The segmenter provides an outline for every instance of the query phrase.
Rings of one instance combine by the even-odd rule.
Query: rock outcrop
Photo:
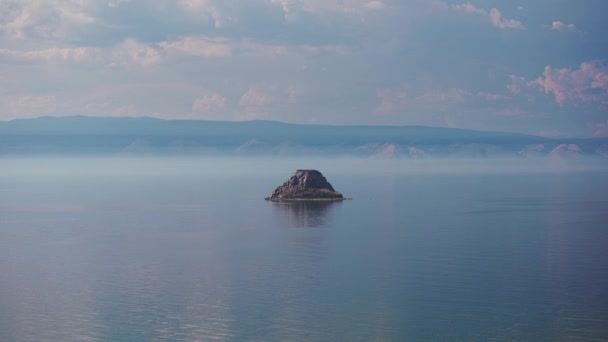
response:
[[[317,200],[344,200],[343,194],[335,191],[333,187],[319,171],[315,170],[297,170],[284,184],[276,188],[266,200],[275,201]]]

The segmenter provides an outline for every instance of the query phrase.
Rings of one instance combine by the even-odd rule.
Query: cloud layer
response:
[[[7,0],[0,2],[0,120],[43,115],[76,115],[153,116],[161,118],[231,120],[269,119],[292,122],[346,124],[430,125],[523,132],[532,134],[601,135],[608,119],[607,25],[602,15],[608,7],[588,0],[558,7],[549,0],[525,1],[516,5],[501,2],[489,7],[470,2],[407,0],[242,0],[230,1],[208,0]]]

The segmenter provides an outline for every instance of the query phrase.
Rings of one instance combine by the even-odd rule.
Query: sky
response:
[[[124,116],[144,116],[172,119],[230,120],[275,120],[292,123],[390,125],[419,125],[518,132],[551,137],[608,137],[608,1],[600,0],[447,1],[443,0],[17,0],[0,0],[0,121],[49,115]]]

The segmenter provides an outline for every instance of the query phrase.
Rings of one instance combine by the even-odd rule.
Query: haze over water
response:
[[[4,158],[0,182],[0,340],[5,341],[395,341],[603,341],[608,339],[608,184],[606,164],[590,165],[499,160],[428,161],[230,159],[184,158],[70,158]],[[298,168],[319,168],[337,190],[354,200],[335,203],[272,203],[262,200]]]

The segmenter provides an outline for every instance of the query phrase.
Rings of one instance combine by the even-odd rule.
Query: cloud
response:
[[[244,114],[238,118],[242,120],[249,120],[267,118],[269,114],[269,107],[274,101],[271,91],[274,91],[274,87],[261,84],[257,84],[249,87],[245,93],[240,98],[239,104],[244,110]]]
[[[286,19],[291,15],[298,12],[318,13],[329,12],[347,14],[361,13],[361,10],[378,10],[388,8],[385,2],[376,0],[371,1],[367,0],[268,0],[271,4],[280,5],[285,15]]]
[[[564,22],[558,21],[553,21],[550,27],[551,27],[552,30],[561,31],[559,32],[566,31],[575,31],[577,30],[575,25],[573,24],[565,24]]]
[[[97,61],[102,60],[103,52],[101,49],[88,47],[51,47],[46,49],[27,51],[0,49],[0,57],[4,57],[10,60],[19,61],[44,62],[53,63],[79,63]]]
[[[161,53],[156,49],[145,44],[139,42],[132,38],[127,38],[121,43],[114,47],[112,53],[112,62],[111,66],[120,66],[128,68],[147,68],[160,63],[163,59]]]
[[[364,6],[366,8],[375,10],[384,9],[387,7],[383,2],[379,1],[369,1],[371,2],[367,2]]]
[[[511,81],[511,83],[507,85],[507,89],[513,94],[519,94],[523,92],[525,88],[529,87],[530,85],[528,81],[523,77],[514,75],[509,75],[509,77]]]
[[[210,20],[216,28],[220,28],[224,27],[227,23],[233,20],[233,18],[226,16],[214,2],[210,0],[177,0],[176,2],[177,6],[182,8],[186,13],[191,14],[202,16],[208,20]]]
[[[0,113],[4,114],[3,118],[6,119],[30,117],[35,117],[43,115],[47,115],[53,113],[57,107],[57,102],[55,96],[51,95],[8,95],[6,96],[0,97]]]
[[[464,4],[459,4],[451,6],[454,10],[461,11],[467,13],[479,15],[486,18],[491,22],[493,26],[503,29],[525,29],[524,25],[520,22],[514,19],[507,19],[503,18],[501,13],[497,8],[492,8],[488,11],[484,9],[478,8],[469,2]]]
[[[139,116],[137,105],[132,103],[122,105],[114,103],[109,99],[102,99],[99,101],[90,101],[84,105],[84,111],[87,115],[108,116]]]
[[[20,50],[0,49],[0,58],[20,62],[70,63],[97,63],[105,66],[131,68],[147,68],[158,64],[163,60],[162,49],[139,42],[132,38],[128,38],[115,46],[106,48],[84,47],[63,47],[55,46],[44,49],[34,50]]]
[[[213,113],[226,110],[227,98],[216,92],[212,92],[214,93],[207,94],[200,98],[195,99],[192,106],[192,113],[194,114],[203,113],[201,114]]]
[[[298,87],[293,86],[289,86],[287,89],[287,102],[290,104],[296,104],[298,101],[298,96],[300,95],[301,91]]]
[[[482,91],[477,93],[477,97],[482,98],[489,101],[495,101],[506,100],[510,99],[510,97],[500,94],[491,93]]]
[[[480,9],[474,6],[474,5],[470,3],[467,3],[463,4],[457,4],[452,6],[452,8],[459,11],[463,11],[463,12],[476,14],[481,15],[488,15],[487,11],[483,9]]]
[[[275,87],[261,84],[257,84],[249,87],[246,92],[242,95],[240,99],[239,104],[244,107],[259,107],[266,106],[272,103],[273,101],[272,97],[269,93],[274,90]]]
[[[608,104],[608,69],[598,61],[583,62],[578,69],[573,70],[566,68],[555,69],[550,66],[546,66],[542,76],[531,82],[531,84],[536,86],[546,93],[554,96],[557,103],[562,106],[569,102],[582,102],[586,103],[591,102],[595,102],[603,104]]]
[[[124,3],[126,3],[130,1],[131,0],[109,0],[108,4],[106,5],[111,8],[115,8],[120,6]]]
[[[301,91],[299,87],[292,85],[281,85],[265,83],[251,84],[239,99],[239,105],[243,111],[238,117],[239,120],[268,119],[271,113],[280,110],[288,110],[294,106],[298,101]]]
[[[167,42],[169,41],[162,42],[158,44],[163,50],[169,53],[183,54],[200,57],[223,57],[232,55],[232,48],[231,43],[227,38],[195,37],[183,37],[175,41]]]
[[[563,107],[567,104],[588,103],[598,103],[604,105],[608,105],[608,68],[599,61],[589,61],[581,63],[579,69],[559,68],[554,68],[550,66],[546,66],[541,76],[536,79],[529,81],[520,76],[510,75],[511,83],[506,87],[514,94],[522,94],[530,97],[532,91],[541,91],[547,94],[553,95],[556,103]]]
[[[91,24],[96,21],[92,13],[96,6],[95,0],[80,0],[78,1],[70,0],[3,0],[0,3],[0,34],[11,39],[25,39],[31,37],[54,38],[61,38],[66,36],[75,25]]]
[[[301,3],[306,4],[305,7],[312,11],[319,10],[341,12],[351,12],[355,11],[360,8],[365,7],[365,5],[369,3],[367,0],[305,0]]]
[[[470,92],[457,88],[450,88],[446,90],[427,90],[418,95],[410,95],[407,91],[398,89],[385,88],[383,89],[377,89],[376,93],[380,103],[376,109],[376,113],[391,113],[404,110],[410,110],[422,107],[436,107],[440,108],[446,104],[452,104],[463,103]]]

